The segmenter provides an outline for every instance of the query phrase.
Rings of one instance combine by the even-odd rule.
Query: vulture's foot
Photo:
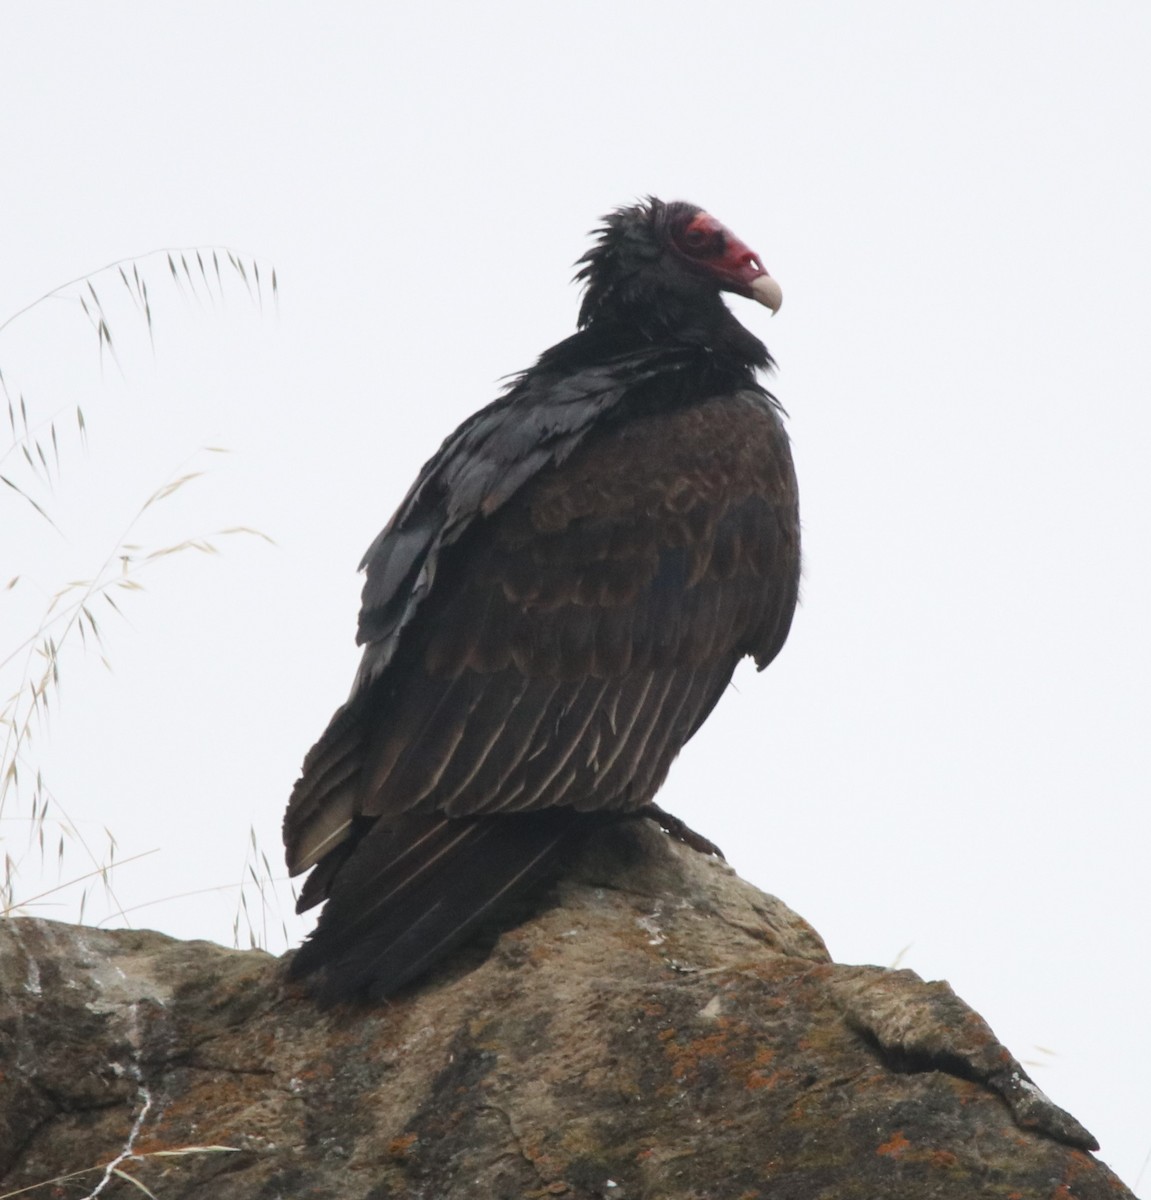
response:
[[[652,819],[670,836],[693,849],[706,855],[713,855],[726,862],[726,857],[718,846],[694,830],[679,818],[667,812],[654,803],[650,803],[630,814],[635,817]]]

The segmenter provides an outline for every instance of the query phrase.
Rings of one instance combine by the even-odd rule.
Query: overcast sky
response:
[[[72,290],[0,330],[0,370],[35,424],[59,413],[60,483],[37,491],[17,453],[0,468],[50,508],[58,534],[7,487],[0,496],[0,585],[0,659],[20,644],[59,585],[97,573],[151,491],[191,469],[209,472],[150,510],[125,540],[154,548],[240,524],[275,538],[224,537],[221,556],[172,555],[140,576],[148,592],[116,594],[127,620],[98,605],[111,674],[93,651],[64,653],[57,714],[27,755],[99,858],[110,829],[120,858],[155,850],[112,876],[133,924],[231,943],[251,830],[280,875],[279,817],[303,756],[352,682],[358,559],[444,435],[574,324],[572,265],[600,213],[645,193],[702,203],[760,254],[785,291],[779,316],[735,298],[733,308],[775,354],[800,477],[806,555],[803,600],[788,647],[765,675],[747,669],[676,766],[660,802],[721,844],[740,873],[811,919],[840,961],[903,965],[951,983],[1103,1144],[1102,1156],[1133,1185],[1151,1149],[1150,919],[1151,426],[1146,345],[1151,314],[1151,8],[1142,3],[629,3],[50,5],[9,1],[0,12],[0,322],[58,284],[154,247],[229,246],[278,273],[280,309],[252,304],[234,272],[217,299],[173,285],[164,258],[144,260],[156,343],[116,275],[96,279],[119,361],[103,355]],[[56,881],[26,850],[27,788],[7,800],[0,831],[25,899]],[[273,951],[302,935],[285,886],[267,901]],[[34,906],[43,916],[76,919],[75,888]],[[121,924],[97,888],[85,915]],[[22,681],[21,655],[0,676],[5,696]],[[72,838],[64,874],[90,869]],[[73,432],[77,402],[89,427],[86,453]]]

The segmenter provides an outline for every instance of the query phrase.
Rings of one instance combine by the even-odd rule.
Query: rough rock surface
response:
[[[1118,1198],[1132,1194],[1087,1152],[1091,1136],[1041,1095],[987,1026],[942,983],[924,983],[910,972],[831,964],[819,935],[782,904],[740,881],[724,866],[638,823],[600,837],[532,919],[500,934],[487,958],[473,946],[386,1007],[319,1012],[302,991],[284,988],[282,963],[269,956],[139,932],[106,932],[26,918],[0,922],[0,1195],[42,1184],[28,1195],[140,1197],[137,1180],[162,1200],[463,1198],[704,1200],[1001,1197],[1005,1200]]]

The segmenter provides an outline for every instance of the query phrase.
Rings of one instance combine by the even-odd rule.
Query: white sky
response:
[[[574,323],[571,265],[600,213],[645,192],[703,203],[760,253],[785,290],[780,316],[733,301],[781,363],[774,387],[790,412],[807,539],[804,596],[788,648],[765,676],[746,671],[673,772],[660,801],[721,844],[742,874],[810,918],[842,961],[902,964],[951,982],[1103,1144],[1103,1156],[1132,1185],[1151,1151],[1149,986],[1151,710],[1147,335],[1151,311],[1151,7],[1141,3],[853,4],[489,3],[478,5],[6,3],[0,16],[0,321],[64,280],[156,246],[230,245],[278,269],[281,314],[260,319],[236,282],[215,308],[173,288],[162,259],[143,265],[156,313],[156,354],[118,281],[100,281],[122,368],[100,371],[94,338],[75,303],[52,301],[0,331],[0,370],[37,420],[81,402],[89,425],[89,452],[62,436],[63,481],[49,500],[61,537],[10,494],[0,495],[0,577],[24,576],[0,601],[0,651],[16,646],[55,587],[97,570],[145,497],[211,444],[233,451],[150,515],[133,539],[155,547],[238,523],[261,528],[277,545],[232,537],[219,560],[179,555],[150,571],[146,595],[123,597],[130,621],[105,620],[111,675],[89,653],[64,658],[61,709],[32,752],[57,799],[99,850],[107,825],[123,857],[159,848],[113,876],[134,923],[230,943],[251,828],[280,872],[279,818],[302,757],[351,683],[359,558],[440,439]],[[0,829],[8,854],[24,854],[28,807],[10,798]],[[76,918],[76,889],[34,907],[41,915]],[[22,857],[22,895],[45,887],[34,854]],[[99,892],[88,898],[90,919],[108,914]]]

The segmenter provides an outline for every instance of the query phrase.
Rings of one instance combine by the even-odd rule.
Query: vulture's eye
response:
[[[679,230],[673,236],[676,247],[687,256],[698,259],[703,258],[710,259],[722,255],[725,247],[723,232],[711,218],[696,217],[687,227]]]

